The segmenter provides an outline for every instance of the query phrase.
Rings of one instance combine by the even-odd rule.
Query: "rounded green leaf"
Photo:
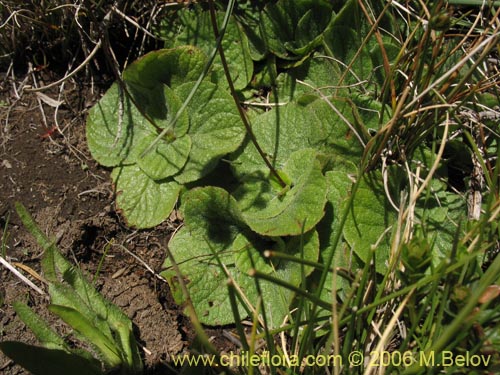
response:
[[[341,70],[345,71],[347,64],[350,68],[342,83],[336,82],[334,83],[343,85],[356,84],[365,80],[372,75],[373,68],[372,59],[367,46],[358,51],[362,43],[363,39],[361,34],[351,27],[340,25],[333,25],[324,35],[324,43],[329,51],[338,63]]]
[[[90,110],[86,129],[88,145],[93,157],[101,164],[107,166],[115,166],[119,164],[129,164],[134,163],[146,148],[158,135],[161,129],[169,126],[172,119],[182,105],[176,94],[168,86],[160,85],[153,90],[132,84],[127,85],[127,92],[123,92],[118,84],[114,84],[94,107]],[[184,112],[179,118],[168,137],[173,138],[179,138],[186,134],[189,126],[188,114]],[[185,160],[181,163],[176,159],[177,169],[162,177],[168,176],[178,172],[183,167]],[[183,149],[179,154],[183,155],[187,152]],[[166,145],[169,140],[161,140]],[[128,94],[132,95],[131,99]]]
[[[183,196],[181,209],[185,220],[185,224],[193,235],[202,237],[206,237],[215,243],[222,243],[227,244],[232,242],[237,234],[246,228],[244,221],[236,201],[228,192],[221,188],[208,186],[209,187],[195,188],[186,192]]]
[[[312,113],[304,106],[296,103],[290,103],[287,105],[270,111],[256,117],[252,123],[252,129],[260,146],[266,154],[268,158],[275,167],[279,169],[283,166],[291,154],[298,150],[306,148],[314,148],[317,137],[321,133],[317,126],[317,123],[311,120]],[[257,171],[267,172],[269,170],[252,143],[248,142],[243,150],[239,150],[235,156],[236,160],[231,165],[236,175],[241,178],[245,175],[254,173]]]
[[[152,179],[146,174],[136,165],[115,168],[112,173],[112,177],[115,183],[117,195],[116,200],[117,207],[122,211],[127,221],[128,225],[140,228],[148,228],[159,224],[168,217],[174,207],[180,191],[180,185],[172,180],[163,180],[157,181]]]
[[[185,164],[188,158],[191,147],[191,138],[187,135],[169,142],[164,140],[160,140],[153,149],[144,155],[143,157],[139,156],[137,162],[138,166],[150,177],[155,180],[160,180],[171,176],[179,172]],[[144,150],[156,139],[156,133],[151,136],[143,138],[141,144]]]
[[[128,94],[132,96],[132,102],[143,117],[145,117],[158,132],[162,129],[172,128],[170,137],[180,137],[187,133],[189,125],[188,114],[184,111],[181,113],[173,127],[172,123],[182,105],[182,103],[173,90],[169,86],[159,83],[153,88],[148,88],[132,83],[127,83]]]
[[[230,74],[236,90],[240,90],[246,87],[253,75],[253,62],[251,58],[248,38],[232,16],[225,31],[221,46],[223,48]],[[199,47],[208,55],[212,52],[216,45],[213,28],[209,12],[198,8],[194,11],[186,10],[178,11],[179,21],[182,25],[176,39],[175,45],[179,46],[186,45],[193,45]],[[212,67],[212,69],[219,79],[221,86],[226,79],[223,70],[221,61],[219,56],[217,56]],[[224,13],[217,13],[216,17],[220,28],[224,17]]]
[[[284,241],[280,239],[276,241],[258,236],[242,229],[238,231],[229,229],[226,239],[211,236],[219,220],[223,222],[222,232],[231,227],[239,227],[237,221],[231,224],[231,213],[235,208],[224,208],[223,202],[231,202],[232,198],[222,189],[208,187],[196,189],[195,195],[199,198],[186,205],[202,204],[197,218],[194,209],[186,218],[186,226],[177,232],[170,242],[169,247],[187,288],[199,320],[207,325],[221,325],[234,323],[234,316],[228,295],[227,282],[229,277],[244,295],[246,300],[255,308],[259,300],[258,292],[255,286],[255,280],[247,275],[248,271],[255,268],[284,282],[296,287],[312,271],[312,267],[303,267],[300,263],[300,258],[316,262],[319,252],[319,240],[316,232],[305,233],[302,238],[294,237]],[[267,281],[260,281],[262,297],[270,317],[268,322],[271,327],[278,327],[289,312],[294,294],[290,290]],[[161,274],[167,278],[173,295],[177,303],[184,304],[186,299],[179,282],[179,276],[175,271],[171,259],[166,259],[164,265],[165,271]],[[297,261],[281,261],[274,263],[262,255],[265,249],[278,250],[299,258]],[[246,316],[248,310],[240,304],[238,308],[241,316]],[[196,227],[197,222],[213,222],[213,228],[206,224],[200,228]],[[211,195],[217,201],[214,206],[210,206]],[[223,210],[217,215],[216,209],[221,203]],[[208,213],[210,218],[204,220],[203,216]]]
[[[299,261],[303,260],[317,262],[319,255],[319,238],[318,233],[314,230],[303,235],[292,237],[286,241],[284,252],[295,257],[297,261],[282,261],[274,265],[274,270],[269,275],[292,286],[296,287],[300,286],[302,281],[313,271],[313,267],[309,266],[305,266]],[[259,280],[262,293],[262,302],[268,314],[269,324],[273,327],[278,327],[282,326],[285,319],[290,313],[290,309],[295,293],[289,289],[267,280]],[[258,267],[256,269],[262,272]]]
[[[88,146],[93,157],[101,164],[105,166],[115,166],[121,163],[129,163],[134,162],[137,155],[135,148],[138,141],[145,135],[155,131],[154,127],[144,118],[124,92],[120,90],[119,85],[115,83],[111,87],[101,99],[90,111],[87,119],[86,134]]]
[[[205,54],[199,49],[193,46],[188,46],[184,45],[173,49],[164,49],[151,52],[145,55],[132,63],[123,73],[123,79],[128,82],[131,82],[146,88],[153,88],[158,85],[164,84],[173,87],[182,83],[196,80],[202,72],[207,59]]]
[[[245,137],[245,131],[232,98],[229,94],[210,82],[203,82],[190,102],[187,109],[189,116],[190,125],[188,133],[192,141],[192,145],[188,160],[180,173],[174,177],[176,181],[183,184],[197,180],[204,176],[214,169],[221,157],[237,149]],[[187,83],[174,89],[181,100],[185,100],[193,87],[194,83]]]
[[[309,0],[280,0],[276,3],[269,2],[261,13],[261,30],[262,38],[265,40],[270,51],[279,57],[285,59],[296,59],[308,53],[321,42],[321,35],[330,21],[333,14],[331,6],[327,1]]]
[[[220,266],[219,262],[226,265],[226,269],[251,300],[256,301],[255,290],[253,280],[234,266],[234,252],[242,251],[243,249],[231,246],[232,242],[224,246],[219,243],[193,235],[187,227],[183,227],[176,234],[169,243],[169,247],[185,281],[192,302],[199,319],[202,323],[210,325],[222,325],[234,323],[234,319],[228,295],[227,282],[228,277],[224,269]],[[178,281],[178,276],[172,267],[171,261],[167,258],[163,266],[167,270],[161,273],[167,279],[175,301],[181,305],[186,302],[186,298]],[[243,317],[247,314],[241,305],[239,311]]]
[[[328,56],[320,55],[313,55],[298,67],[290,69],[279,74],[276,80],[278,97],[271,95],[271,101],[276,100],[280,102],[287,102],[306,93],[311,94],[316,94],[313,88],[321,88],[321,92],[325,95],[340,95],[348,90],[333,86],[332,83],[337,83],[342,75],[342,71],[346,69]],[[298,80],[306,83],[301,85]]]
[[[361,103],[368,106],[362,110],[358,108],[354,100],[338,98],[326,100],[315,96],[304,96],[300,102],[292,102],[284,106],[278,107],[254,118],[252,129],[260,146],[271,162],[277,169],[281,168],[291,153],[306,148],[311,148],[322,154],[329,169],[340,163],[352,161],[357,163],[363,151],[363,147],[351,128],[356,129],[361,138],[366,138],[365,127],[370,125],[378,126],[380,106]],[[232,155],[234,162],[230,165],[237,177],[241,179],[258,171],[267,172],[267,167],[252,143],[248,141],[245,146]]]
[[[260,234],[268,236],[278,236],[299,235],[312,229],[322,218],[326,201],[327,184],[315,151],[310,149],[305,149],[293,153],[282,169],[282,173],[291,181],[291,185],[276,188],[276,186],[269,177],[259,172],[247,180],[234,194],[242,211],[244,219],[251,229]]]

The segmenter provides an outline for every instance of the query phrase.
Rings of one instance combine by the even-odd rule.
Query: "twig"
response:
[[[36,92],[45,90],[56,86],[62,83],[73,76],[86,66],[87,63],[92,59],[99,49],[100,48],[102,44],[101,40],[99,40],[92,51],[82,63],[70,73],[59,80],[51,83],[45,86],[37,88],[26,88],[25,90],[28,92]]]
[[[111,243],[111,246],[117,246],[129,254],[133,257],[140,263],[153,275],[157,278],[164,282],[168,281],[159,274],[154,271],[154,269],[138,256],[124,246],[120,244],[115,244]]]
[[[500,32],[496,32],[484,40],[478,45],[474,48],[457,63],[439,78],[426,88],[409,103],[403,108],[403,113],[407,112],[420,100],[426,95],[433,90],[440,84],[445,81],[449,79],[452,74],[461,69],[462,66],[473,56],[483,49],[486,45],[490,44],[494,44],[494,40],[500,35]]]
[[[2,257],[0,255],[0,263],[9,270],[23,282],[40,294],[43,296],[46,296],[46,293],[27,278],[22,274],[13,266]]]
[[[156,36],[141,26],[136,22],[113,5],[111,8],[112,11],[116,13],[130,23],[135,27],[140,30],[147,35],[155,39],[164,41],[165,40],[161,38]]]

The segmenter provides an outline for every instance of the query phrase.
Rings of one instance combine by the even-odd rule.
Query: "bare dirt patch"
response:
[[[192,334],[178,307],[171,299],[167,285],[147,269],[146,265],[156,273],[160,270],[165,254],[164,247],[176,223],[167,223],[153,230],[136,232],[126,227],[114,210],[113,192],[109,177],[109,170],[99,167],[90,157],[86,147],[84,134],[86,109],[100,96],[83,85],[68,82],[61,97],[57,88],[43,94],[64,102],[56,109],[40,100],[35,93],[15,92],[23,85],[3,77],[0,89],[1,118],[0,169],[0,228],[6,239],[5,255],[8,260],[40,273],[41,250],[23,227],[15,212],[14,202],[19,201],[27,207],[46,234],[54,238],[63,254],[78,265],[91,278],[95,277],[97,286],[105,296],[120,307],[132,319],[142,351],[147,373],[166,373],[171,357],[180,353],[187,348],[187,337]],[[17,340],[36,345],[34,336],[15,315],[10,303],[16,300],[25,301],[64,335],[69,335],[68,328],[49,314],[46,309],[47,300],[28,287],[5,269],[0,268],[0,295],[3,300],[0,306],[0,340]],[[0,372],[7,375],[27,373],[0,353]],[[43,283],[25,272],[36,284],[43,288]]]

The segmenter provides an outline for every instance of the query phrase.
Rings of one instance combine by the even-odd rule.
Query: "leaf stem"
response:
[[[243,109],[239,101],[232,79],[230,75],[228,66],[222,46],[222,43],[218,43],[218,48],[224,72],[228,83],[231,95],[232,96],[239,113],[240,117],[249,136],[257,151],[266,164],[272,174],[276,179],[282,188],[286,188],[287,184],[283,180],[269,160],[267,158],[264,152],[260,146],[251,127]],[[212,25],[215,37],[219,39],[219,30],[217,24],[215,8],[212,0],[209,0],[209,7]],[[228,10],[233,8],[235,1],[233,0],[229,2]]]

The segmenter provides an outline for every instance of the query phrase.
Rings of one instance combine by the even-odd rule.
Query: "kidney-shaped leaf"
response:
[[[261,173],[257,173],[245,183],[234,193],[242,210],[244,219],[251,229],[260,234],[268,236],[278,236],[299,235],[312,229],[322,218],[326,201],[327,184],[315,151],[310,149],[304,149],[293,153],[281,171],[282,177],[290,181],[289,185],[282,187],[271,178]]]
[[[193,46],[180,46],[173,49],[166,49],[150,52],[132,63],[123,74],[124,81],[133,82],[143,87],[152,88],[160,84],[164,84],[171,87],[183,83],[197,80],[202,72],[207,59],[205,54],[199,49]]]
[[[88,146],[93,157],[101,164],[105,166],[115,166],[121,163],[129,163],[134,162],[137,156],[136,143],[146,135],[155,131],[154,127],[144,118],[126,94],[121,90],[119,85],[115,83],[111,87],[101,99],[90,111],[87,119],[86,134]]]
[[[112,177],[115,183],[117,194],[116,203],[119,209],[123,211],[129,225],[139,228],[145,228],[152,227],[159,224],[168,217],[176,202],[180,191],[180,185],[172,180],[153,180],[136,165],[115,168],[112,173]]]
[[[114,84],[101,99],[91,110],[87,122],[87,141],[93,157],[100,163],[106,166],[115,166],[119,164],[128,164],[136,162],[142,153],[157,136],[162,129],[167,127],[181,106],[180,100],[168,86],[161,85],[152,90],[131,84],[127,86],[127,91],[122,90],[118,84]],[[158,163],[165,153],[165,147],[174,140],[184,136],[188,129],[189,123],[188,114],[183,112],[169,134],[159,141],[158,147],[164,150],[148,155],[148,162]],[[170,149],[170,157],[175,158],[176,169],[172,171],[165,171],[159,175],[153,175],[153,178],[164,178],[178,172],[185,163],[189,149],[177,147]]]
[[[234,198],[223,189],[215,187],[205,187],[201,188],[195,188],[187,192],[183,196],[183,203],[181,209],[183,213],[186,225],[192,234],[198,237],[207,238],[215,244],[220,243],[224,246],[232,242],[237,234],[246,229],[246,227],[237,203]]]
[[[248,38],[236,21],[232,16],[225,31],[224,37],[221,43],[227,62],[229,71],[236,89],[240,90],[246,87],[253,75],[253,62],[251,58]],[[196,11],[184,10],[178,12],[178,20],[183,25],[179,27],[181,31],[177,36],[175,45],[179,46],[186,45],[195,45],[204,51],[208,56],[216,46],[216,39],[214,34],[209,12],[198,9]],[[222,68],[222,64],[218,55],[213,63],[213,69],[218,76],[224,80],[225,78]],[[216,17],[220,28],[222,24],[224,13],[217,13]]]
[[[286,59],[296,59],[308,53],[321,42],[321,35],[330,21],[333,14],[331,6],[327,1],[309,0],[281,0],[276,3],[269,2],[261,13],[261,31],[263,39],[267,42],[269,50],[281,58]]]
[[[258,298],[257,288],[253,279],[246,274],[253,268],[297,287],[302,279],[301,270],[305,277],[313,270],[309,267],[302,267],[300,263],[283,260],[275,264],[261,255],[264,250],[278,250],[294,256],[313,261],[317,260],[319,251],[319,241],[316,232],[306,233],[303,238],[293,237],[284,241],[267,239],[250,232],[242,220],[236,202],[225,190],[214,187],[206,187],[192,190],[186,193],[183,205],[186,225],[170,240],[169,247],[180,270],[181,276],[174,271],[171,260],[167,259],[164,264],[166,270],[162,274],[168,280],[175,299],[181,305],[186,299],[179,282],[179,276],[184,280],[199,319],[205,324],[214,325],[234,323],[234,317],[230,302],[226,283],[229,278],[245,296],[241,298],[253,307],[239,305],[240,316],[246,316],[249,309],[255,308]],[[268,281],[260,281],[266,307],[272,317],[270,323],[273,327],[278,327],[288,312],[293,295],[290,291]]]
[[[183,184],[197,180],[211,172],[222,156],[237,149],[245,137],[245,131],[231,96],[214,84],[207,82],[203,82],[190,102],[188,108],[190,125],[188,133],[192,141],[192,145],[188,160],[180,173],[174,177],[176,181]],[[176,88],[175,91],[181,100],[185,100],[193,87],[194,83],[187,83]]]
[[[171,176],[179,172],[186,163],[191,149],[191,139],[187,134],[168,142],[162,139],[154,146],[152,150],[143,155],[139,155],[137,159],[138,166],[150,177],[155,180],[160,180]],[[157,136],[157,133],[152,133],[147,137],[142,138],[140,143],[139,148],[145,151],[155,140]]]

